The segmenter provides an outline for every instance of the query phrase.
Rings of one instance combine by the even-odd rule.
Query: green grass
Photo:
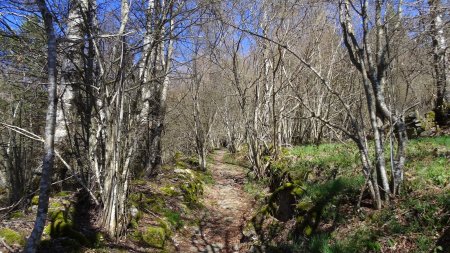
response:
[[[449,159],[450,155],[450,136],[440,136],[442,137],[428,138],[422,138],[410,141],[407,150],[408,155],[405,167],[406,181],[407,186],[413,190],[425,190],[428,188],[441,188],[450,184],[450,163]]]
[[[328,253],[349,252],[382,252],[388,250],[398,249],[398,245],[408,244],[408,250],[412,252],[423,252],[438,251],[442,248],[436,244],[440,234],[450,226],[450,135],[430,138],[420,138],[409,141],[407,147],[407,160],[405,166],[405,179],[401,194],[392,205],[381,210],[366,208],[361,211],[356,211],[355,207],[364,178],[362,176],[358,150],[352,143],[343,144],[339,143],[316,145],[310,145],[292,148],[288,154],[291,158],[291,163],[285,161],[275,163],[272,169],[287,171],[295,182],[301,182],[306,191],[302,197],[297,199],[297,205],[310,212],[319,210],[320,215],[320,223],[310,236],[302,237],[278,246],[271,244],[274,252],[305,252],[305,247],[310,252],[324,252]],[[389,145],[386,149],[387,168],[390,168]],[[333,229],[320,229],[324,224],[333,224]],[[369,148],[372,155],[373,149]]]
[[[230,153],[226,153],[223,158],[223,162],[225,163],[243,167],[247,168],[251,167],[251,165],[246,156],[247,154],[245,148],[237,153],[234,154]]]
[[[179,229],[183,227],[184,223],[184,222],[181,217],[180,213],[173,211],[168,209],[164,211],[164,215],[168,221],[175,229]]]
[[[296,147],[291,150],[290,154],[298,158],[298,160],[294,165],[292,169],[294,174],[300,175],[306,173],[312,173],[314,170],[323,172],[323,176],[329,176],[333,173],[339,173],[345,176],[350,176],[358,169],[359,163],[359,154],[355,146],[350,144],[323,144],[321,145],[312,145]]]
[[[244,185],[244,191],[246,192],[255,198],[255,200],[260,201],[265,197],[265,186],[262,184],[250,179],[251,180],[247,180]]]

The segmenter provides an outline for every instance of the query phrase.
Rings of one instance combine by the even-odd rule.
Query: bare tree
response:
[[[363,1],[356,12],[362,21],[360,29],[363,37],[359,40],[355,33],[352,22],[352,9],[356,8],[353,2],[346,0],[340,2],[339,6],[341,15],[340,20],[343,32],[344,43],[348,51],[351,61],[361,74],[362,79],[365,91],[375,145],[376,163],[376,173],[384,200],[388,203],[391,193],[395,195],[399,192],[401,184],[403,180],[403,169],[405,161],[405,154],[406,132],[402,111],[393,112],[386,102],[385,95],[388,76],[388,71],[392,63],[392,59],[390,53],[390,46],[394,36],[398,31],[401,20],[402,11],[402,2],[398,2],[395,13],[390,12],[395,7],[391,1],[374,1],[374,22],[375,26],[371,28],[369,24],[370,20],[369,5],[369,1]],[[396,159],[392,163],[392,185],[390,185],[389,179],[387,174],[386,163],[384,156],[384,142],[383,137],[386,126],[385,123],[396,129],[398,145]],[[372,44],[371,33],[375,38]]]
[[[439,125],[447,125],[450,113],[450,68],[448,56],[449,54],[444,29],[445,25],[442,17],[445,9],[442,5],[441,0],[429,0],[428,3],[430,9],[432,46],[433,50],[433,59],[435,74],[436,85],[437,89],[435,109],[436,117],[435,115],[436,121]]]
[[[35,223],[33,230],[27,242],[24,252],[35,252],[41,237],[46,221],[49,199],[50,188],[52,172],[54,160],[54,151],[55,133],[56,121],[57,99],[56,95],[57,85],[57,79],[56,75],[57,71],[57,60],[56,35],[54,30],[53,17],[47,6],[45,0],[36,1],[44,21],[47,36],[48,86],[48,106],[46,120],[44,154],[40,184],[39,200]]]

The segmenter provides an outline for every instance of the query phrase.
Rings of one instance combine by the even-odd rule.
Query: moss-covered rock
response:
[[[33,196],[31,200],[31,205],[38,205],[39,200],[39,196],[37,195],[35,196]]]
[[[164,228],[155,226],[151,226],[146,229],[142,234],[142,241],[150,247],[159,248],[161,249],[164,248],[166,237],[166,233]]]
[[[48,234],[52,238],[54,238],[67,237],[75,240],[82,245],[87,245],[90,243],[89,242],[85,236],[81,233],[75,230],[74,231],[73,225],[71,222],[67,222],[59,219],[52,222],[44,228],[44,233]]]
[[[203,193],[203,185],[201,181],[197,180],[192,180],[194,181],[189,181],[182,184],[180,187],[182,191],[185,202],[190,206],[195,206],[200,203],[199,202],[199,198]]]
[[[436,122],[435,121],[436,115],[434,111],[428,111],[424,116],[421,121],[422,124],[420,125],[425,129],[423,130],[427,131],[431,129],[436,126]]]
[[[67,197],[71,196],[72,193],[68,191],[60,191],[62,192],[58,192],[55,196],[60,197]]]
[[[175,189],[176,188],[172,186],[168,186],[166,187],[162,187],[160,190],[166,195],[171,197],[179,195],[179,191],[178,193]]]
[[[138,228],[138,223],[136,219],[134,218],[132,219],[131,219],[129,224],[128,227],[132,229],[134,229]]]
[[[155,213],[160,213],[163,209],[164,211],[165,202],[161,194],[149,195],[143,194],[145,193],[137,192],[139,193],[134,193],[130,194],[129,199],[129,204],[135,207],[139,210],[149,210]]]
[[[71,206],[69,202],[65,203],[57,202],[52,202],[49,206],[48,216],[50,223],[44,229],[44,233],[48,235],[52,238],[59,238],[66,237],[74,240],[81,245],[89,245],[90,241],[83,234],[79,232],[74,229],[73,219],[75,211],[75,207]]]
[[[0,231],[0,238],[4,238],[2,239],[9,245],[19,245],[24,246],[26,241],[24,236],[18,232],[15,231],[9,228],[1,228]]]

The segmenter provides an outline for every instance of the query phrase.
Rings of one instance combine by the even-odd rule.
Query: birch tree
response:
[[[54,28],[53,17],[52,13],[49,10],[45,0],[37,0],[36,3],[38,6],[44,22],[47,38],[47,49],[48,97],[48,104],[46,120],[45,135],[44,154],[42,168],[42,173],[40,183],[38,209],[33,230],[27,241],[27,243],[24,252],[35,252],[39,243],[46,221],[48,209],[50,188],[52,172],[54,161],[54,150],[55,136],[57,101],[57,78],[56,73],[57,69],[57,59],[56,36]]]
[[[159,1],[149,0],[146,12],[146,30],[143,42],[143,57],[141,60],[141,72],[140,76],[143,86],[142,97],[143,107],[141,113],[145,130],[144,134],[145,138],[144,149],[145,151],[143,156],[146,169],[145,169],[146,176],[154,176],[160,169],[162,162],[162,151],[161,140],[163,133],[166,108],[167,91],[170,83],[170,76],[174,37],[175,22],[174,13],[175,4],[174,0],[161,0]]]
[[[347,49],[351,61],[361,74],[367,102],[375,145],[376,169],[376,178],[378,178],[380,189],[384,199],[388,204],[391,194],[398,194],[403,178],[403,170],[405,159],[406,131],[403,116],[404,112],[393,112],[386,102],[385,95],[388,76],[388,70],[392,61],[389,52],[390,44],[394,35],[398,30],[401,21],[402,9],[402,3],[401,1],[395,5],[390,1],[375,1],[373,6],[375,11],[374,16],[374,27],[370,29],[370,22],[369,1],[362,1],[357,12],[361,21],[361,25],[360,30],[363,38],[359,39],[355,33],[352,22],[352,9],[356,8],[353,2],[346,0],[340,2],[339,6],[341,15],[339,15],[343,33],[344,43]],[[383,124],[388,124],[395,129],[397,140],[397,154],[395,160],[392,161],[392,180],[390,184],[387,172],[386,163],[384,156],[384,150],[385,144],[383,139],[386,126]],[[370,36],[373,32],[375,38],[373,44]],[[397,8],[393,15],[391,12],[392,8]]]
[[[448,121],[450,113],[450,71],[448,47],[445,35],[445,24],[443,18],[443,14],[445,10],[441,0],[429,0],[428,3],[430,10],[430,16],[431,20],[430,25],[430,30],[432,42],[433,56],[433,63],[435,74],[436,85],[437,91],[435,109],[434,108],[436,122],[440,125],[445,125],[449,123]]]

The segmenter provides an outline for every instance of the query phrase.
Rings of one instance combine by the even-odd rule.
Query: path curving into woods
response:
[[[200,215],[200,223],[198,227],[188,227],[174,237],[174,241],[177,246],[177,252],[231,253],[244,252],[248,252],[249,246],[241,242],[242,232],[249,219],[251,219],[254,209],[254,200],[243,188],[246,178],[246,169],[242,167],[225,163],[223,158],[227,151],[219,150],[214,153],[213,158],[213,162],[209,167],[215,182],[213,184],[205,186],[202,202],[205,207],[198,215]]]

